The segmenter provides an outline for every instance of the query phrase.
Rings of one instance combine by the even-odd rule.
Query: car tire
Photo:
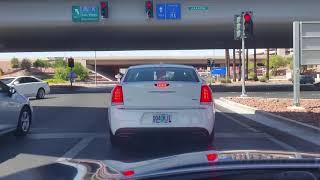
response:
[[[120,141],[118,137],[112,134],[111,130],[109,130],[109,136],[110,142],[112,146],[119,146],[120,145]]]
[[[26,136],[28,133],[30,129],[32,120],[32,115],[30,109],[27,107],[23,107],[23,108],[20,113],[19,118],[18,124],[15,132],[16,136]]]
[[[42,88],[40,88],[37,93],[36,98],[39,99],[44,99],[45,95],[45,90]]]

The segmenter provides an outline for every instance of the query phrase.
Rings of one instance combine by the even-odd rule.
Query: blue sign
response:
[[[166,4],[166,19],[181,19],[181,8],[180,4],[176,3],[171,3],[173,4]]]
[[[162,20],[166,19],[166,5],[164,4],[157,4],[156,7],[157,19],[164,19]]]
[[[156,7],[157,19],[162,20],[170,19],[169,20],[181,19],[181,5],[177,3],[169,3],[167,4],[157,4]]]
[[[226,75],[226,67],[215,67],[211,70],[211,74],[214,75]]]

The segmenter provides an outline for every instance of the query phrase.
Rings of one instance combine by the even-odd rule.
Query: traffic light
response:
[[[102,1],[101,3],[100,1],[101,11],[101,17],[104,18],[108,18],[108,2],[106,1]]]
[[[72,58],[68,58],[68,67],[73,68],[74,66],[74,59]]]
[[[253,13],[251,12],[245,12],[244,14],[243,12],[244,28],[244,34],[246,38],[254,36],[253,35]]]
[[[207,67],[211,67],[211,60],[209,58],[207,61]]]
[[[146,11],[145,9],[148,18],[153,18],[154,13],[153,12],[153,8],[154,10],[153,6],[153,2],[149,0],[150,1],[146,1],[145,6]]]
[[[238,40],[242,38],[243,36],[243,19],[241,15],[235,15],[234,18],[234,40]]]
[[[215,67],[215,60],[212,60],[211,63],[211,67]]]

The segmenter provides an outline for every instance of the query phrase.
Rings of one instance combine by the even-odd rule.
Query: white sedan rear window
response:
[[[188,68],[167,67],[148,67],[144,68],[139,68],[129,69],[125,77],[124,82],[132,82],[151,81],[172,81],[193,82],[199,82],[199,79],[194,69]]]

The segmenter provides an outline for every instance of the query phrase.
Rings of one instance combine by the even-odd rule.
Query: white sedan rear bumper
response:
[[[117,135],[118,132],[135,129],[133,130],[136,131],[147,129],[153,129],[157,130],[166,129],[185,129],[186,131],[195,129],[200,130],[206,131],[207,134],[211,134],[213,130],[215,119],[215,112],[213,107],[204,105],[200,107],[194,108],[168,108],[164,109],[140,108],[129,108],[118,106],[111,106],[109,109],[109,121],[110,127],[112,134]],[[164,113],[172,115],[172,122],[167,124],[153,124],[152,118],[154,113]]]

